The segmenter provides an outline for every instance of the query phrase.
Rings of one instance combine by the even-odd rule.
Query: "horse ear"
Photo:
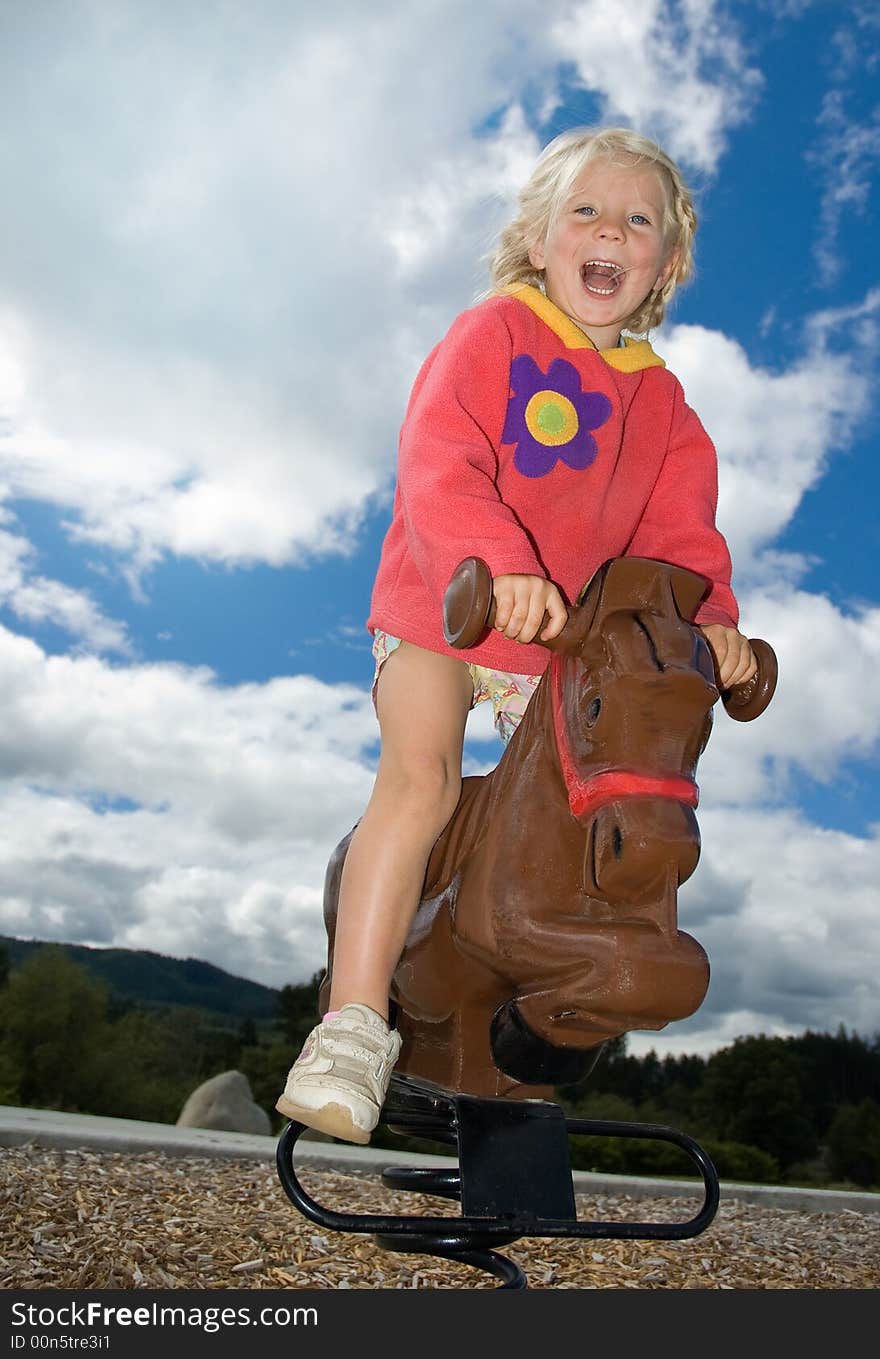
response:
[[[581,650],[599,612],[601,604],[606,575],[613,561],[607,561],[594,574],[580,591],[563,630],[555,639],[543,644],[550,650],[563,654],[576,654]]]
[[[673,606],[684,620],[690,622],[708,586],[707,578],[687,569],[655,559],[632,557],[620,557],[607,562],[600,606],[605,614],[618,609],[641,610],[666,614]]]
[[[575,653],[581,650],[592,628],[607,615],[620,609],[641,609],[666,613],[672,603],[684,620],[690,622],[709,584],[705,578],[689,570],[656,560],[633,557],[620,557],[607,560],[581,590],[565,627],[558,637],[546,645],[552,650],[562,653]]]
[[[708,583],[705,578],[689,570],[655,559],[623,556],[610,560],[602,569],[604,574],[601,603],[602,614],[607,614],[620,609],[666,613],[672,606],[689,622],[706,591]]]
[[[691,623],[697,609],[709,587],[709,581],[704,577],[684,568],[668,565],[667,569],[676,607],[681,617]]]

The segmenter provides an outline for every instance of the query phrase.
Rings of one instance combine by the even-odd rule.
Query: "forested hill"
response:
[[[226,1016],[234,1020],[271,1020],[278,1014],[279,990],[232,975],[213,965],[195,958],[179,959],[148,951],[113,948],[105,949],[63,943],[55,945],[75,963],[106,984],[114,998],[124,1003],[147,1007],[187,1006]],[[10,968],[16,968],[36,951],[48,947],[42,942],[0,936],[0,948],[6,953]]]

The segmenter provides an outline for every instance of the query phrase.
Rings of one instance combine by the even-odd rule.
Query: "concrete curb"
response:
[[[0,1146],[30,1145],[64,1150],[83,1149],[111,1152],[160,1152],[170,1155],[275,1160],[277,1140],[274,1136],[245,1134],[12,1106],[0,1106]],[[810,1213],[880,1213],[880,1194],[795,1188],[722,1182],[722,1201],[740,1201]],[[296,1166],[308,1164],[351,1173],[379,1173],[388,1165],[421,1166],[442,1164],[444,1157],[314,1140],[305,1135],[297,1142]],[[690,1197],[703,1193],[698,1181],[640,1178],[575,1171],[572,1177],[576,1191],[637,1198]]]

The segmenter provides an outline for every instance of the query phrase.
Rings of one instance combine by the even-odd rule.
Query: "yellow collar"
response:
[[[647,340],[624,337],[625,346],[599,350],[592,340],[551,301],[539,289],[527,284],[507,286],[501,291],[518,299],[537,315],[570,349],[595,349],[608,365],[620,371],[633,372],[656,366],[665,367],[665,362],[655,353]]]

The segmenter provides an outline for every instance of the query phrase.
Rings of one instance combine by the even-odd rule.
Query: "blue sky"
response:
[[[273,986],[306,978],[323,963],[320,896],[327,856],[366,804],[376,755],[368,637],[363,626],[393,488],[396,434],[419,362],[485,282],[481,262],[542,145],[572,123],[625,123],[659,139],[680,162],[698,197],[697,274],[653,339],[719,446],[721,523],[732,545],[743,629],[775,645],[783,676],[771,710],[748,729],[720,717],[700,770],[703,861],[680,895],[682,922],[708,950],[714,979],[699,1013],[659,1035],[632,1035],[631,1050],[708,1051],[742,1033],[877,1028],[880,617],[876,385],[880,23],[874,6],[804,0],[689,4],[655,0],[497,0],[354,5],[93,3],[0,5],[0,170],[6,190],[0,268],[0,675],[7,721],[0,739],[0,933],[193,955]],[[488,769],[501,751],[482,712],[471,719],[466,768]]]

